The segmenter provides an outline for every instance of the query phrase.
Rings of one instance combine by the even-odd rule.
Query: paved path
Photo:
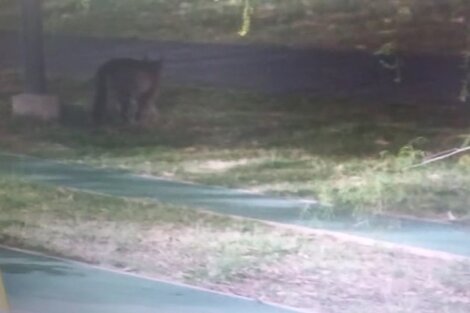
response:
[[[233,215],[317,229],[322,229],[356,235],[366,238],[380,240],[388,242],[470,257],[470,229],[445,224],[399,219],[390,219],[381,217],[369,218],[366,223],[358,223],[348,220],[320,221],[313,219],[306,209],[314,210],[316,203],[300,200],[279,198],[223,188],[170,181],[156,178],[133,175],[127,172],[107,169],[99,169],[83,165],[61,163],[34,158],[4,154],[0,153],[0,174],[17,176],[41,183],[68,187],[105,194],[133,198],[145,198],[157,201],[197,208],[203,208],[217,213]]]
[[[2,271],[12,313],[241,313],[294,313],[295,311],[272,306],[241,298],[227,296],[188,287],[165,283],[98,269],[81,264],[53,259],[0,248],[0,267]]]
[[[329,97],[343,96],[350,97],[378,97],[383,101],[419,101],[424,99],[443,100],[447,102],[456,101],[463,76],[460,59],[425,56],[405,58],[404,83],[400,86],[391,83],[390,75],[381,70],[376,58],[362,52],[345,53],[271,46],[215,44],[146,41],[130,39],[120,39],[76,37],[55,35],[46,38],[46,50],[48,70],[51,74],[90,79],[98,65],[109,58],[126,56],[137,57],[162,55],[166,58],[165,75],[168,82],[184,85],[204,85],[222,88],[245,89],[271,93],[312,92],[320,96]],[[0,32],[0,68],[16,68],[19,63],[18,35],[10,32]]]

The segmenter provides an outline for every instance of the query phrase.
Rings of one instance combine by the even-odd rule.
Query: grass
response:
[[[46,31],[53,33],[63,33],[100,36],[114,36],[174,40],[185,40],[211,42],[266,43],[311,46],[333,49],[365,49],[374,52],[385,43],[397,39],[403,48],[416,52],[459,53],[465,49],[465,23],[452,22],[465,14],[461,8],[465,5],[452,3],[448,12],[432,3],[426,3],[422,1],[412,1],[400,5],[410,9],[413,19],[405,22],[399,12],[397,3],[383,0],[318,0],[314,1],[296,0],[252,0],[253,10],[250,29],[247,36],[242,37],[237,34],[241,28],[243,7],[244,0],[194,0],[190,1],[182,0],[163,1],[157,0],[114,0],[90,1],[76,0],[46,0],[44,6]],[[18,12],[16,0],[3,0],[0,4],[0,28],[9,29],[18,28]]]
[[[414,256],[384,248],[355,245],[329,237],[301,234],[256,223],[205,214],[194,210],[139,200],[128,200],[87,194],[26,183],[9,176],[1,176],[0,181],[0,243],[33,249],[109,267],[202,286],[217,290],[306,309],[313,312],[409,312],[434,313],[441,312],[464,313],[470,308],[470,264],[456,261],[447,261]]]
[[[82,161],[100,166],[126,168],[136,172],[223,186],[245,188],[260,192],[292,196],[312,197],[333,205],[333,213],[346,212],[375,212],[396,213],[444,219],[448,210],[460,217],[469,213],[470,157],[466,154],[416,169],[408,169],[410,165],[420,162],[424,156],[461,145],[469,132],[466,127],[451,127],[463,119],[464,113],[457,108],[443,105],[414,107],[397,104],[385,105],[372,102],[366,103],[350,100],[324,100],[306,96],[264,96],[250,93],[191,88],[168,87],[164,89],[161,99],[163,118],[160,124],[147,130],[109,128],[96,131],[87,130],[85,106],[90,98],[88,84],[64,80],[55,83],[52,89],[59,90],[65,103],[63,124],[50,125],[9,119],[8,96],[15,92],[14,75],[4,74],[0,99],[1,120],[0,125],[1,148],[17,152],[65,160]]]

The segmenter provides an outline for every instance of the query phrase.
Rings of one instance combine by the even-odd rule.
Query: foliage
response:
[[[242,26],[239,32],[240,37],[241,36],[246,36],[250,30],[251,22],[251,16],[253,12],[253,8],[250,0],[245,0],[244,2],[243,15]]]
[[[377,52],[384,44],[393,43],[399,52],[414,51],[427,51],[443,53],[459,53],[466,49],[466,30],[470,8],[470,3],[465,0],[433,0],[427,1],[415,0],[217,0],[44,0],[47,26],[48,31],[56,31],[99,35],[130,36],[152,38],[201,40],[206,41],[243,41],[270,42],[319,46],[340,49],[362,48]],[[16,2],[10,0],[0,2],[0,27],[13,27],[17,20],[12,15],[17,11],[12,9]]]

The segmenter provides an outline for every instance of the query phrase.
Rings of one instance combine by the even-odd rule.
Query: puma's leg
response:
[[[147,93],[139,97],[137,110],[136,119],[139,124],[144,124],[148,125],[157,120],[159,115],[158,109],[155,105],[155,95],[152,93]]]

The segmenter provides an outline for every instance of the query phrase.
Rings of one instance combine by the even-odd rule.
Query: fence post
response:
[[[59,105],[57,97],[47,94],[45,71],[43,35],[42,14],[42,0],[21,0],[21,51],[23,62],[23,93],[12,97],[12,111],[14,116],[24,116],[38,118],[47,121],[53,120],[59,118]]]

